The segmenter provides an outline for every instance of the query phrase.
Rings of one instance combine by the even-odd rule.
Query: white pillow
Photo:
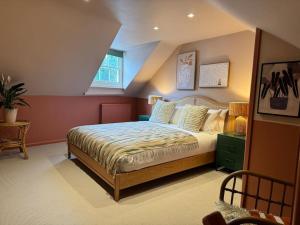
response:
[[[225,121],[228,111],[228,109],[224,109],[223,111],[222,109],[219,115],[219,119],[217,131],[222,132],[224,132],[224,127]]]
[[[221,111],[221,109],[217,110],[213,109],[209,109],[207,113],[206,119],[202,127],[202,130],[205,131],[210,131],[208,132],[214,131],[218,131],[219,127],[219,119]]]
[[[186,105],[185,105],[180,115],[177,125],[180,128],[190,131],[195,132],[199,132],[202,126],[207,114],[208,108],[204,106]]]
[[[155,105],[150,118],[149,121],[159,123],[169,123],[175,109],[176,103],[170,102],[166,102],[159,100],[158,100]]]

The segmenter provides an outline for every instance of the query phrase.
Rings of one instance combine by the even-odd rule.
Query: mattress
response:
[[[214,151],[216,146],[217,133],[213,133],[205,132],[195,133],[181,129],[171,124],[166,124],[154,123],[146,121],[134,122],[94,125],[82,126],[71,129],[68,134],[68,142],[76,146],[91,157],[107,170],[112,176],[116,173],[129,172],[171,161],[204,153]]]
[[[119,165],[119,170],[122,172],[129,172],[156,165],[176,160],[183,158],[205,153],[215,151],[216,147],[217,137],[218,132],[202,132],[196,133],[184,130],[180,128],[176,127],[176,125],[170,124],[162,124],[156,123],[157,125],[167,127],[191,134],[197,139],[199,147],[191,151],[183,148],[179,151],[175,152],[168,149],[152,150],[137,153],[133,155],[129,155],[122,158],[122,162]]]

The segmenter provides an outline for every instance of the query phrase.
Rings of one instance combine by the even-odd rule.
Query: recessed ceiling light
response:
[[[83,1],[88,3],[89,2],[91,1],[89,0],[83,0]]]
[[[186,15],[188,16],[186,17],[190,18],[194,18],[196,16],[192,13],[190,13]]]
[[[153,29],[155,30],[159,30],[159,27],[158,26],[154,26]]]

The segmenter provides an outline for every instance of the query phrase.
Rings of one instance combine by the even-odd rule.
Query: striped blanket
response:
[[[185,149],[193,151],[199,147],[197,139],[189,133],[155,123],[144,121],[139,122],[117,123],[110,124],[92,125],[75,127],[68,132],[67,138],[69,143],[76,146],[92,158],[100,163],[110,174],[115,175],[118,171],[119,165],[122,161],[122,158],[132,154],[136,154],[142,151],[146,151],[152,149],[161,150],[166,149],[177,152]]]

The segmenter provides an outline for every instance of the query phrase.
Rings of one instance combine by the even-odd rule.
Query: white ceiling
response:
[[[185,43],[220,36],[245,30],[251,27],[210,4],[210,2],[205,0],[103,0],[106,7],[110,9],[114,15],[120,22],[122,26],[113,42],[112,47],[116,49],[126,50],[133,46],[155,41],[159,41],[176,46]],[[186,15],[191,12],[196,16],[192,19],[187,18]],[[153,30],[154,25],[160,28],[158,31]],[[91,2],[97,0],[90,0]]]
[[[300,25],[299,27],[300,15],[299,11],[300,9],[300,0],[212,0],[219,8],[224,10],[236,17],[238,19],[245,22],[251,26],[260,28],[279,37],[284,40],[300,48]]]

